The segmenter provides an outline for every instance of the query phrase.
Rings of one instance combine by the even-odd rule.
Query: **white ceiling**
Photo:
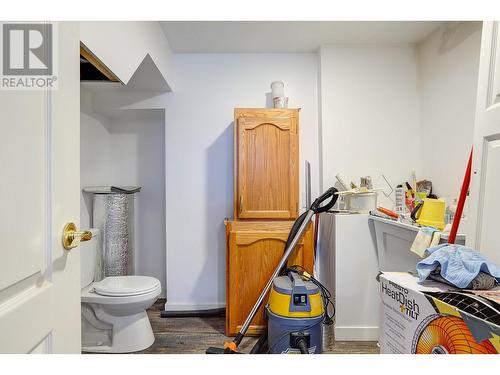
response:
[[[309,21],[172,21],[162,21],[161,25],[174,52],[181,53],[249,53],[274,52],[278,53],[295,52],[315,52],[321,44],[338,43],[418,43],[444,23],[433,21]]]

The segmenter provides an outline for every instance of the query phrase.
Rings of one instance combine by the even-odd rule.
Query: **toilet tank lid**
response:
[[[82,191],[86,193],[97,194],[132,194],[137,193],[141,191],[141,187],[137,186],[89,186],[83,188]]]

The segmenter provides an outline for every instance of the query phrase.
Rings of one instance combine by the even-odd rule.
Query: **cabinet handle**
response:
[[[240,194],[239,201],[239,212],[241,215],[243,208],[243,198]]]

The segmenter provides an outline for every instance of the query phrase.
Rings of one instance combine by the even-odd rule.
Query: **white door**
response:
[[[63,226],[68,222],[79,222],[79,23],[54,23],[54,65],[58,88],[53,90],[41,89],[6,90],[0,86],[0,201],[0,353],[80,353],[80,280],[79,249],[65,250],[61,242]],[[9,42],[11,56],[24,50],[23,31],[18,31],[5,38],[0,38],[0,47],[5,56],[5,39]],[[33,40],[29,39],[30,48],[41,42],[40,35],[34,32]],[[7,63],[18,64],[20,60],[13,57]],[[6,34],[5,22],[1,22],[0,29]],[[33,57],[33,66],[43,66]],[[31,58],[31,51],[23,57]],[[3,69],[0,74],[5,78]]]
[[[474,135],[474,150],[471,193],[472,221],[475,226],[471,240],[471,245],[482,252],[490,259],[500,265],[500,232],[499,228],[500,212],[500,47],[499,22],[484,22],[482,34],[476,117]]]

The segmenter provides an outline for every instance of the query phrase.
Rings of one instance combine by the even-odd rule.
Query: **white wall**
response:
[[[93,94],[81,86],[80,93],[80,163],[81,187],[90,186],[96,186],[110,184],[111,141],[108,128],[110,127],[110,119],[95,112],[92,107]],[[80,225],[84,229],[90,227],[92,211],[92,200],[90,196],[81,192],[81,202]]]
[[[324,45],[320,51],[320,69],[322,156],[322,184],[324,189],[335,184],[335,175],[340,172],[348,184],[351,180],[358,184],[360,176],[370,175],[376,187],[386,188],[382,175],[383,173],[393,185],[409,180],[410,173],[414,169],[419,177],[422,172],[419,129],[419,98],[417,78],[417,61],[414,47],[410,45]],[[386,199],[383,194],[379,194],[379,203],[392,209],[392,202]]]
[[[105,117],[95,112],[92,105],[93,94],[82,88],[81,111],[81,187],[96,185],[136,185],[142,187],[142,191],[136,194],[134,207],[136,270],[136,274],[156,277],[160,280],[164,291],[166,283],[165,268],[165,140],[164,110],[126,110],[113,117]],[[91,197],[82,193],[81,222],[82,228],[88,228],[92,211]]]
[[[155,226],[136,227],[140,237],[160,245],[148,246],[140,270],[166,281],[168,297],[167,308],[172,310],[216,308],[225,305],[225,241],[223,219],[233,215],[233,108],[271,106],[269,84],[275,80],[283,80],[291,107],[300,107],[301,187],[303,192],[303,160],[308,159],[312,165],[312,196],[335,183],[335,173],[341,172],[347,181],[359,182],[360,175],[372,175],[376,187],[385,187],[380,174],[385,174],[393,185],[408,180],[411,171],[416,170],[417,176],[433,180],[438,194],[446,195],[459,188],[467,155],[457,152],[467,141],[472,128],[475,92],[474,67],[478,58],[479,32],[463,25],[452,35],[438,31],[419,45],[325,45],[317,54],[175,54],[171,56],[170,76],[174,92],[163,94],[117,96],[107,93],[98,95],[93,108],[110,107],[112,113],[119,108],[166,108],[166,135],[157,129],[144,137],[155,144],[143,160],[136,148],[138,134],[132,135],[138,121],[163,122],[136,118],[118,122],[93,113],[88,104],[88,93],[82,92],[82,149],[93,150],[82,154],[82,185],[109,184],[138,184],[146,188],[145,180],[161,178],[155,174],[165,169],[158,161],[164,160],[160,152],[161,142],[166,136],[166,215],[164,230]],[[455,133],[457,156],[456,163],[432,151],[440,148],[443,134]],[[109,170],[122,161],[137,167],[126,174],[109,174]],[[162,207],[159,184],[155,184],[151,201]],[[93,165],[94,160],[104,160],[101,167],[91,173],[83,165]],[[139,178],[139,172],[149,161],[157,163]],[[380,194],[380,203],[391,208],[393,204]],[[454,175],[456,168],[459,178],[456,184],[445,177]],[[82,202],[82,227],[87,206]],[[440,137],[427,136],[432,132]]]
[[[271,81],[282,80],[285,84],[285,94],[290,97],[289,107],[301,107],[300,126],[301,181],[303,176],[303,160],[308,159],[312,166],[312,196],[318,195],[318,146],[317,120],[318,112],[317,81],[317,56],[313,54],[174,54],[172,58],[172,75],[174,92],[166,94],[167,152],[167,308],[172,310],[215,308],[225,306],[225,231],[223,219],[232,217],[233,209],[233,111],[235,107],[264,107],[272,105],[269,97]]]
[[[458,198],[472,142],[475,113],[481,32],[481,22],[471,22],[461,23],[453,22],[445,25],[419,44],[418,53],[421,129],[423,140],[421,147],[424,176],[433,182],[435,193],[439,196],[445,197],[449,203]],[[462,230],[467,231],[464,227],[465,221],[461,225]],[[463,212],[467,213],[468,204]]]

